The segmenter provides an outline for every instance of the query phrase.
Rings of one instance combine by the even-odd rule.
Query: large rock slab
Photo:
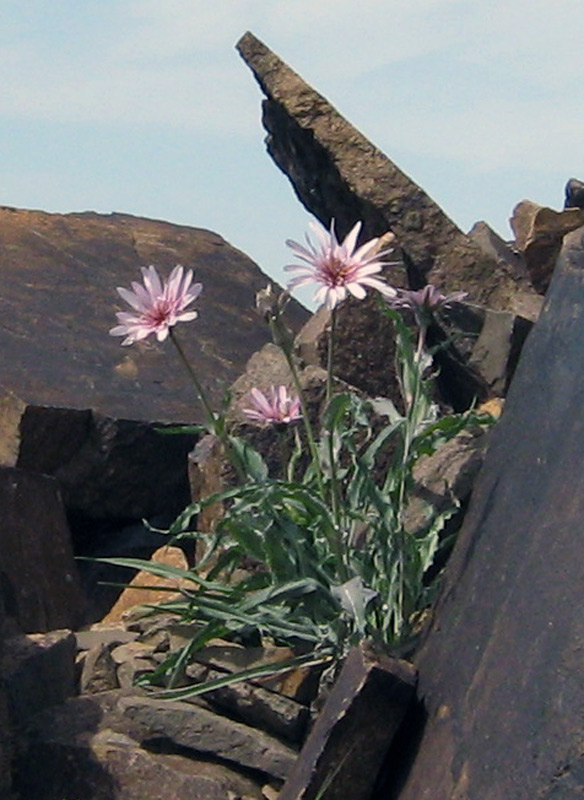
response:
[[[426,282],[434,283],[444,291],[466,290],[471,301],[494,308],[525,312],[515,306],[517,294],[533,295],[527,276],[521,269],[509,270],[461,231],[423,190],[336,111],[328,101],[311,87],[262,42],[249,32],[238,41],[237,50],[252,71],[266,97],[263,103],[263,123],[268,133],[267,142],[268,151],[277,165],[289,178],[297,195],[306,208],[326,225],[335,217],[338,232],[344,236],[359,218],[363,221],[363,239],[393,231],[403,252],[410,281],[418,287]]]
[[[74,559],[70,533],[57,482],[51,477],[18,469],[0,467],[0,590],[7,615],[15,620],[22,631],[32,633],[67,627],[76,628],[83,619],[84,605],[77,569]]]
[[[125,286],[139,278],[139,267],[153,263],[166,275],[177,262],[195,270],[197,280],[205,285],[197,306],[201,315],[194,323],[181,326],[180,337],[203,383],[216,401],[241,372],[248,357],[270,339],[267,327],[254,312],[254,296],[269,280],[251,260],[213,232],[120,214],[100,215],[92,212],[62,215],[0,207],[0,268],[2,325],[0,329],[0,369],[3,389],[15,392],[25,403],[62,408],[92,409],[115,418],[155,421],[200,421],[202,415],[190,383],[168,342],[159,345],[152,339],[130,348],[121,348],[119,339],[107,335],[115,320],[115,310],[123,308],[114,287]],[[298,303],[288,306],[291,326],[297,328],[309,315]]]
[[[400,792],[396,778],[391,796],[404,800],[508,800],[562,800],[581,796],[584,783],[584,685],[582,679],[582,653],[584,649],[584,609],[580,595],[584,579],[584,559],[580,556],[584,510],[584,431],[582,401],[584,394],[584,228],[567,235],[540,319],[528,339],[510,391],[504,413],[493,435],[462,532],[447,570],[447,580],[427,639],[416,659],[419,670],[419,691],[426,718],[412,767]]]

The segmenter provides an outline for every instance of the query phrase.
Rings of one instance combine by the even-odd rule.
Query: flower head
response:
[[[197,311],[185,311],[187,307],[198,298],[202,290],[202,283],[192,284],[193,270],[186,271],[178,264],[172,271],[167,281],[163,282],[154,266],[141,268],[143,283],[131,282],[132,291],[118,286],[117,291],[120,296],[135,311],[115,313],[119,324],[110,330],[112,336],[126,336],[121,345],[129,345],[155,334],[158,341],[165,341],[171,328],[178,322],[190,321],[198,316]]]
[[[401,290],[397,290],[396,296],[388,301],[389,305],[393,308],[403,308],[412,310],[415,314],[419,324],[427,324],[433,313],[440,309],[448,306],[453,303],[462,301],[468,294],[462,291],[452,293],[447,295],[443,294],[431,284],[427,284],[423,289],[417,291]]]
[[[381,260],[391,249],[380,250],[380,240],[376,237],[355,250],[362,223],[358,221],[341,244],[338,241],[334,229],[334,219],[329,232],[319,224],[311,221],[310,226],[318,239],[316,247],[306,235],[307,247],[291,240],[286,242],[298,258],[306,262],[307,266],[297,264],[287,265],[284,270],[299,273],[288,284],[289,290],[301,285],[312,283],[321,284],[314,296],[314,300],[324,304],[331,310],[346,298],[348,292],[359,300],[366,296],[366,287],[374,288],[389,298],[394,297],[397,292],[381,278],[373,276],[380,272],[386,262]],[[384,237],[387,243],[389,237]]]
[[[242,410],[250,420],[267,423],[287,424],[298,420],[302,418],[300,399],[295,395],[290,395],[286,386],[282,385],[277,387],[272,386],[267,396],[255,387],[250,390],[249,397],[254,408],[246,408]]]

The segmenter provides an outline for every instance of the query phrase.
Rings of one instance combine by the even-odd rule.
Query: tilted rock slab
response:
[[[251,729],[241,723],[216,715],[204,708],[181,701],[158,700],[150,698],[128,697],[120,700],[119,708],[126,718],[143,727],[146,732],[146,738],[164,740],[176,746],[187,748],[199,754],[203,753],[254,770],[258,770],[274,778],[282,780],[288,775],[298,755],[295,750],[262,731]]]
[[[310,86],[252,33],[248,32],[238,41],[237,50],[252,71],[267,99],[263,103],[263,122],[268,134],[266,141],[268,150],[277,165],[289,177],[300,202],[326,226],[335,218],[338,233],[344,237],[357,220],[363,220],[363,239],[379,236],[391,230],[396,236],[412,281],[416,284],[433,283],[445,291],[466,290],[471,301],[497,309],[509,309],[525,314],[518,294],[533,295],[527,276],[520,268],[505,267],[462,232],[424,191],[336,111],[327,100]]]
[[[190,324],[181,325],[178,335],[202,382],[214,400],[220,400],[226,387],[240,374],[249,356],[270,339],[268,328],[254,312],[254,295],[269,282],[255,263],[216,234],[205,230],[120,214],[102,215],[91,212],[62,215],[0,207],[0,371],[3,391],[12,391],[26,404],[61,408],[92,409],[106,417],[164,422],[200,422],[203,416],[190,381],[168,341],[160,344],[153,338],[130,347],[120,347],[121,338],[107,334],[116,323],[115,312],[125,306],[114,290],[140,278],[139,267],[154,264],[165,277],[176,264],[195,269],[195,280],[203,283],[203,293],[195,305],[200,317]],[[289,307],[289,319],[298,327],[309,314],[295,301]]]
[[[427,640],[415,660],[419,670],[419,694],[427,719],[402,791],[386,795],[404,800],[555,800],[580,797],[584,783],[584,686],[583,674],[584,628],[582,533],[584,514],[584,227],[567,236],[541,316],[525,346],[501,420],[493,431],[490,447],[474,489],[469,511],[446,573],[446,581]]]

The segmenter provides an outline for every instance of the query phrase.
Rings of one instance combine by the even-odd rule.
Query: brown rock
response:
[[[581,556],[584,495],[582,403],[584,384],[581,310],[584,304],[584,227],[567,236],[540,317],[526,343],[500,422],[492,433],[489,449],[475,487],[467,516],[446,573],[444,586],[427,639],[415,659],[419,670],[419,697],[425,719],[412,739],[411,764],[393,784],[398,800],[493,800],[501,798],[553,800],[581,795],[584,771],[584,693],[582,683],[582,653],[584,649],[584,613],[580,592],[584,581],[584,561]]]
[[[339,234],[344,236],[358,219],[364,220],[363,239],[393,231],[402,250],[410,279],[417,287],[429,281],[445,291],[466,290],[470,300],[497,309],[513,309],[515,297],[519,290],[531,293],[526,276],[511,276],[456,226],[427,194],[341,116],[335,109],[249,31],[238,42],[237,49],[254,74],[267,99],[263,102],[263,123],[268,132],[267,145],[269,153],[280,168],[290,179],[297,195],[306,208],[326,225],[335,217]]]
[[[205,693],[204,698],[213,705],[226,710],[229,713],[249,725],[260,728],[274,735],[297,743],[303,738],[309,719],[310,713],[307,707],[284,695],[266,689],[246,681],[243,681]],[[187,667],[186,672],[187,677],[193,679],[195,683],[203,683],[223,677],[226,673],[195,663]]]
[[[29,742],[19,761],[17,786],[21,797],[39,800],[62,800],[66,798],[89,798],[96,800],[168,800],[179,797],[183,800],[226,800],[231,797],[261,798],[260,790],[251,779],[227,767],[174,754],[155,753],[141,748],[133,737],[134,732],[117,712],[115,706],[121,691],[75,699],[40,715],[31,727]]]
[[[190,383],[167,342],[161,345],[152,340],[127,348],[120,347],[120,339],[107,335],[115,321],[114,312],[123,306],[114,289],[139,279],[139,267],[154,263],[165,275],[178,263],[195,270],[197,279],[205,285],[198,306],[200,317],[190,325],[184,325],[178,334],[202,381],[216,402],[222,397],[224,387],[235,379],[250,355],[270,339],[268,330],[253,310],[255,293],[269,282],[254,263],[215,234],[204,230],[120,214],[101,215],[90,212],[64,215],[4,208],[0,208],[0,277],[2,284],[2,327],[0,331],[0,367],[3,389],[14,392],[26,403],[57,408],[93,409],[106,417],[153,421],[201,421],[201,412]],[[298,326],[309,316],[295,301],[289,307],[290,324]]]
[[[165,427],[159,423],[151,423],[106,417],[92,411],[38,406],[26,404],[10,392],[0,396],[0,463],[54,476],[58,480],[66,510],[94,519],[121,518],[151,518],[160,513],[178,513],[188,501],[188,483],[185,465],[187,455],[195,440],[193,434],[163,435],[159,430]]]
[[[279,800],[314,800],[318,797],[324,800],[369,800],[380,767],[411,700],[415,688],[416,670],[405,662],[376,655],[364,645],[350,652],[339,676],[324,705],[293,769],[279,795]]]
[[[165,739],[174,746],[184,747],[197,753],[209,755],[248,769],[258,770],[277,779],[283,779],[288,775],[296,757],[296,751],[263,732],[251,729],[242,724],[214,714],[204,708],[186,702],[127,697],[120,700],[119,707],[125,717],[143,728],[147,738]]]
[[[116,689],[120,685],[117,677],[116,664],[108,648],[105,644],[98,644],[87,652],[84,658],[80,682],[80,688],[82,693],[89,694]]]
[[[8,703],[11,721],[15,728],[21,728],[34,716],[45,709],[62,703],[75,692],[75,637],[69,630],[60,630],[42,634],[20,634],[6,640],[1,673]]]
[[[102,623],[109,624],[121,621],[127,613],[136,607],[146,604],[158,604],[169,600],[174,596],[178,596],[178,589],[182,586],[192,587],[192,583],[178,578],[168,578],[141,571],[134,576],[107,615],[103,618]],[[153,562],[184,570],[188,568],[182,549],[175,547],[165,546],[156,551],[151,558]]]
[[[57,483],[54,478],[17,469],[0,467],[0,528],[2,545],[0,549],[0,588],[7,614],[15,619],[24,632],[36,632],[65,627],[78,627],[83,617],[84,605],[82,599],[76,565],[74,561],[70,534]]]
[[[534,287],[540,294],[545,294],[549,286],[552,274],[566,234],[584,225],[584,210],[577,208],[570,208],[559,212],[524,199],[514,208],[510,223],[515,236],[515,246],[523,255],[526,266]]]

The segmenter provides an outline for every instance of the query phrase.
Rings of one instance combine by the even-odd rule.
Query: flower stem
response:
[[[187,357],[172,328],[169,331],[169,337],[173,344],[195,387],[197,393],[202,403],[206,413],[208,431],[218,438],[224,448],[224,453],[228,455],[230,461],[241,483],[245,483],[246,477],[244,466],[230,442],[226,429],[224,418],[216,415],[197,376],[195,371]]]
[[[206,396],[206,394],[195,372],[186,355],[182,346],[178,340],[172,328],[169,331],[169,337],[178,353],[180,359],[187,370],[205,410],[210,431],[216,435],[219,435],[217,420],[216,416]]]

